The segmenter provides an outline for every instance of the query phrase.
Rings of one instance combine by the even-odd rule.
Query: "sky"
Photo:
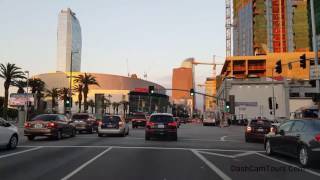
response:
[[[148,80],[158,83],[166,87],[171,88],[172,69],[178,67],[185,58],[193,57],[202,62],[212,62],[213,55],[217,55],[217,62],[223,62],[225,54],[225,9],[224,0],[89,0],[0,0],[0,63],[12,62],[24,70],[29,70],[31,75],[48,72],[55,72],[56,68],[58,12],[65,8],[71,8],[80,22],[82,30],[82,61],[81,70],[85,72],[95,72],[122,75],[135,74],[142,78],[145,72],[148,76]],[[212,76],[212,66],[196,66],[196,84],[203,84],[206,77]],[[4,94],[2,85],[0,91],[0,97]]]

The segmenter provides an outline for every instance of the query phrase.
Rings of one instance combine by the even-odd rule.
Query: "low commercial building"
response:
[[[163,113],[168,112],[169,106],[169,96],[163,94],[153,93],[155,94],[150,94],[147,92],[141,92],[134,90],[136,91],[131,91],[129,94],[129,112],[131,113],[140,112],[149,113],[158,112]]]

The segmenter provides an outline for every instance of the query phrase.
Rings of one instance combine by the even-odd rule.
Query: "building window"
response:
[[[300,94],[298,93],[290,93],[290,97],[300,97]]]
[[[305,97],[312,97],[317,94],[315,93],[305,93]]]

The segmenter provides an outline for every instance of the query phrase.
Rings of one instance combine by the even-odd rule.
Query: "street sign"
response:
[[[317,75],[315,67],[317,67],[313,65],[311,66],[310,67],[310,80],[316,80],[320,78],[320,65],[318,65],[318,76],[315,75]]]

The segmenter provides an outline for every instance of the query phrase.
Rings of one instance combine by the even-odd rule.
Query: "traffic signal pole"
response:
[[[316,30],[315,19],[314,4],[314,0],[310,0],[311,17],[312,30],[312,34],[313,40],[312,38],[313,44],[313,50],[315,54],[315,63],[316,79],[316,88],[318,93],[320,93],[319,71],[318,64],[318,47],[316,37]]]

